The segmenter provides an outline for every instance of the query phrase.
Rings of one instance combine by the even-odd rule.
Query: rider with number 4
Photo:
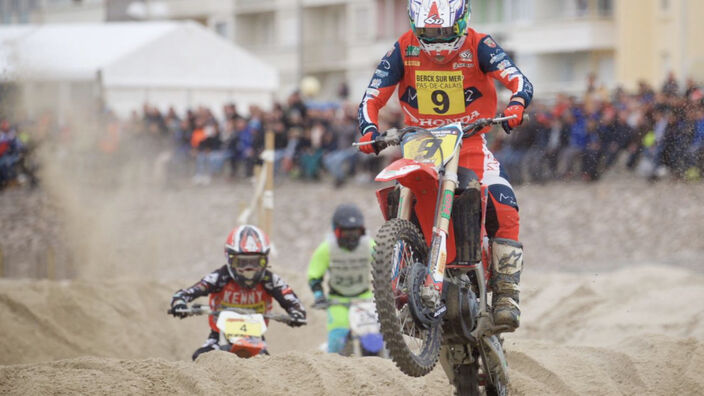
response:
[[[521,124],[525,109],[532,99],[533,87],[507,54],[489,35],[477,32],[468,26],[471,14],[470,0],[408,0],[408,7],[411,29],[399,38],[392,49],[382,58],[366,91],[359,109],[359,120],[362,137],[359,142],[373,142],[378,136],[378,114],[398,86],[399,97],[407,125],[425,128],[437,127],[456,122],[468,123],[481,118],[494,118],[497,106],[497,94],[493,82],[497,80],[513,93],[504,116],[516,116],[501,125],[507,132]],[[491,285],[493,292],[494,324],[513,332],[519,325],[520,318],[518,285],[523,264],[522,245],[519,241],[519,218],[517,201],[513,190],[499,163],[488,149],[483,134],[489,131],[488,127],[480,133],[469,138],[463,143],[459,159],[460,190],[468,175],[473,176],[489,188],[489,199],[486,216],[486,228],[492,243],[492,270]],[[377,153],[384,148],[377,144],[359,146],[366,154]]]
[[[240,308],[249,309],[259,313],[269,313],[272,308],[272,299],[276,300],[287,312],[292,320],[287,323],[291,326],[299,326],[305,324],[306,312],[302,303],[284,280],[267,269],[270,244],[267,235],[255,226],[245,225],[233,229],[228,236],[224,247],[227,264],[205,276],[202,280],[189,288],[177,291],[172,297],[171,306],[173,315],[182,318],[187,316],[177,311],[187,308],[187,303],[199,297],[209,295],[210,308],[214,311],[224,308]],[[212,315],[208,318],[211,331],[206,343],[193,353],[193,360],[203,353],[219,349],[220,334],[217,325],[217,318]]]
[[[315,300],[314,307],[328,307],[328,353],[342,353],[350,330],[349,315],[349,308],[343,304],[333,304],[329,305],[323,289],[323,280],[326,272],[329,272],[329,297],[340,303],[353,299],[373,299],[370,287],[370,279],[372,252],[374,244],[373,239],[366,236],[363,216],[358,207],[348,204],[344,204],[337,207],[333,215],[332,224],[333,231],[318,247],[314,252],[308,267],[308,274],[309,284],[314,294]]]

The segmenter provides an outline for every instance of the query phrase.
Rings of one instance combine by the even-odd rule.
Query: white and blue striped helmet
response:
[[[467,28],[471,15],[470,0],[408,0],[408,12],[412,30],[418,39],[423,50],[434,60],[439,63],[446,63],[452,59],[463,45],[467,34]]]

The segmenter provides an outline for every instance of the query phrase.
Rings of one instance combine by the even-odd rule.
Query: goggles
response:
[[[345,239],[350,238],[350,239],[355,238],[361,238],[361,237],[364,233],[364,229],[362,228],[340,228],[336,229],[336,234],[337,238],[341,238]]]
[[[419,40],[428,43],[443,43],[450,42],[458,38],[459,34],[457,24],[452,27],[430,28],[416,28],[415,32]]]
[[[266,268],[268,263],[268,259],[267,256],[261,255],[242,255],[228,254],[230,265],[233,269],[250,270],[258,270]]]

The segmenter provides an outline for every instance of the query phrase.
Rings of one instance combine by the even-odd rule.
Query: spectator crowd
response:
[[[596,88],[592,77],[583,99],[559,95],[552,105],[536,102],[530,108],[531,118],[519,130],[504,138],[500,135],[492,143],[494,152],[516,185],[527,181],[540,182],[551,180],[580,179],[594,182],[621,160],[626,169],[634,171],[654,181],[669,174],[678,179],[699,180],[704,168],[704,90],[691,80],[681,90],[674,75],[670,76],[658,92],[642,81],[637,92],[629,93],[621,89],[610,92]]]
[[[595,181],[616,165],[654,180],[670,175],[677,179],[700,180],[704,166],[704,90],[691,80],[682,89],[671,75],[664,85],[657,91],[643,82],[633,94],[620,89],[611,92],[598,88],[591,78],[584,97],[559,95],[551,103],[535,100],[529,109],[530,119],[508,136],[495,130],[488,135],[489,145],[507,172],[513,184],[559,180]],[[102,134],[96,143],[101,156],[116,156],[131,142],[140,147],[154,148],[168,154],[164,158],[171,177],[186,175],[196,184],[209,184],[214,177],[235,179],[251,177],[264,149],[264,131],[274,131],[275,169],[277,176],[308,180],[330,179],[337,187],[353,177],[366,181],[398,153],[390,152],[380,157],[361,155],[351,144],[358,139],[356,102],[326,103],[307,102],[295,91],[284,104],[276,103],[270,112],[251,105],[245,115],[233,104],[225,105],[219,118],[211,109],[201,107],[179,114],[172,108],[164,112],[146,103],[141,112],[133,111],[128,120],[120,120],[107,110],[100,113]],[[20,123],[12,125],[9,119],[0,119],[0,185],[6,185],[21,173],[30,139]],[[401,111],[391,109],[382,114],[380,129],[403,126]]]

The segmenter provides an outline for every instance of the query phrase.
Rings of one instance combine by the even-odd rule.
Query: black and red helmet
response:
[[[358,246],[360,238],[365,234],[364,218],[360,209],[355,204],[341,204],[336,209],[333,215],[332,222],[333,229],[339,246],[349,250],[354,250]]]
[[[231,231],[227,238],[224,249],[228,265],[228,270],[233,279],[241,285],[245,287],[253,287],[261,280],[268,265],[268,254],[271,249],[269,238],[263,231],[256,227],[251,225],[246,225],[235,228]]]

